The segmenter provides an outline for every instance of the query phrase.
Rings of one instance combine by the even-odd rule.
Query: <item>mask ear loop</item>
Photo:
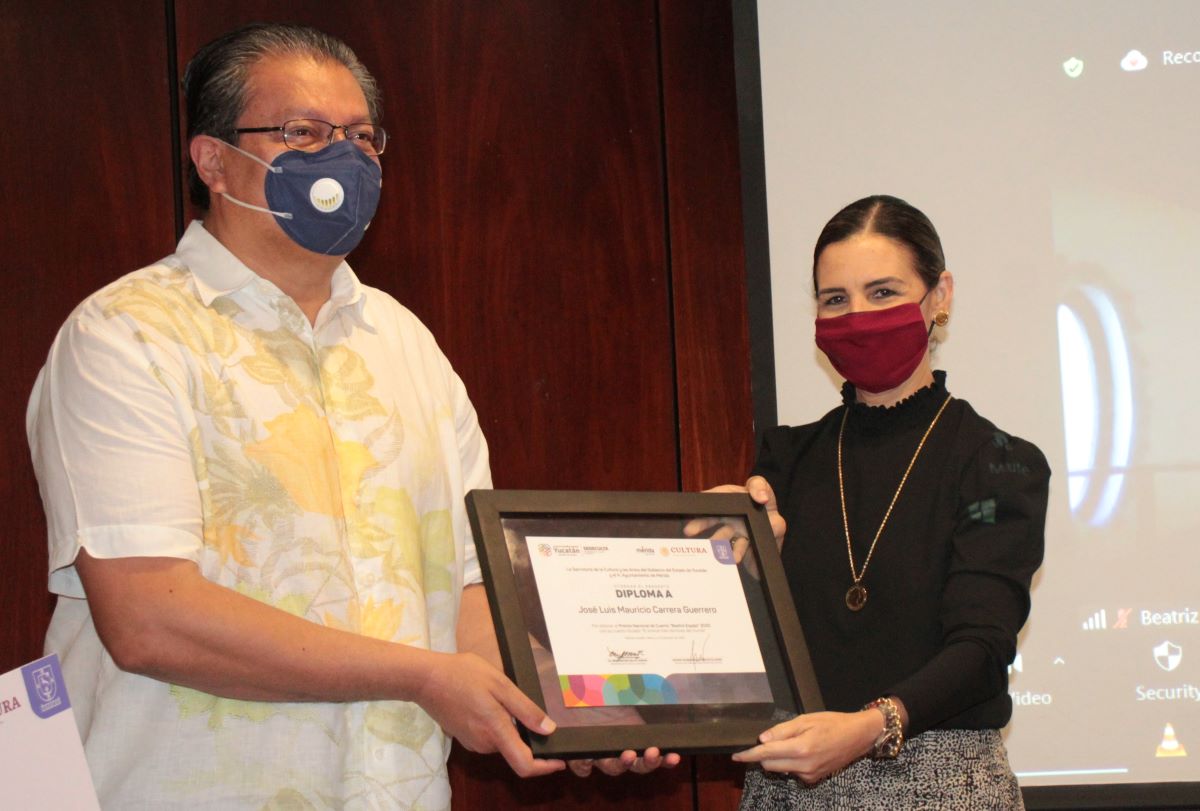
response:
[[[278,212],[242,201],[222,191],[221,196],[233,203],[248,209],[269,214],[285,219],[292,220],[294,215],[290,212]],[[283,173],[283,168],[266,162],[260,158],[226,141],[220,141],[224,144],[239,153],[265,167],[268,171],[278,174]]]
[[[233,197],[227,193],[222,193],[220,195],[230,202],[251,210],[270,214],[280,218],[290,220],[294,218],[292,212],[279,212],[245,202]]]
[[[230,142],[221,140],[221,143],[248,158],[258,163],[268,170],[277,174],[283,172],[283,168],[278,166],[274,166],[255,155],[238,147]]]

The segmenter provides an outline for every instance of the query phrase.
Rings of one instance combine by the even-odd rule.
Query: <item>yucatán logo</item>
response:
[[[25,682],[31,707],[36,715],[41,718],[48,718],[71,707],[57,656],[51,655],[22,667],[22,675]]]

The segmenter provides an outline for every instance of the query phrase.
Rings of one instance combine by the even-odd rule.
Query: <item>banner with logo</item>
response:
[[[1,806],[8,808],[99,809],[57,655],[51,655],[0,675],[0,787]]]

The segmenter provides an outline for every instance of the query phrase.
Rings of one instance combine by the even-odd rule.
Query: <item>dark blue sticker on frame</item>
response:
[[[728,540],[709,539],[710,541],[715,558],[721,563],[728,565],[736,565],[736,561],[732,546]]]

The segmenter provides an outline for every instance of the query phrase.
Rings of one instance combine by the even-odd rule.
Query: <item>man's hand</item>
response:
[[[672,768],[678,765],[681,759],[677,753],[661,754],[657,747],[649,747],[640,758],[634,750],[627,750],[615,758],[573,760],[568,762],[571,771],[579,777],[588,777],[595,768],[608,776],[615,776],[628,772],[643,774],[651,772],[659,768]]]
[[[519,777],[539,776],[562,770],[566,765],[560,760],[543,760],[534,758],[530,749],[519,736],[513,720],[540,734],[547,735],[554,731],[555,723],[496,668],[474,653],[434,654],[425,685],[415,699],[445,731],[470,751],[480,753],[499,752]]]

